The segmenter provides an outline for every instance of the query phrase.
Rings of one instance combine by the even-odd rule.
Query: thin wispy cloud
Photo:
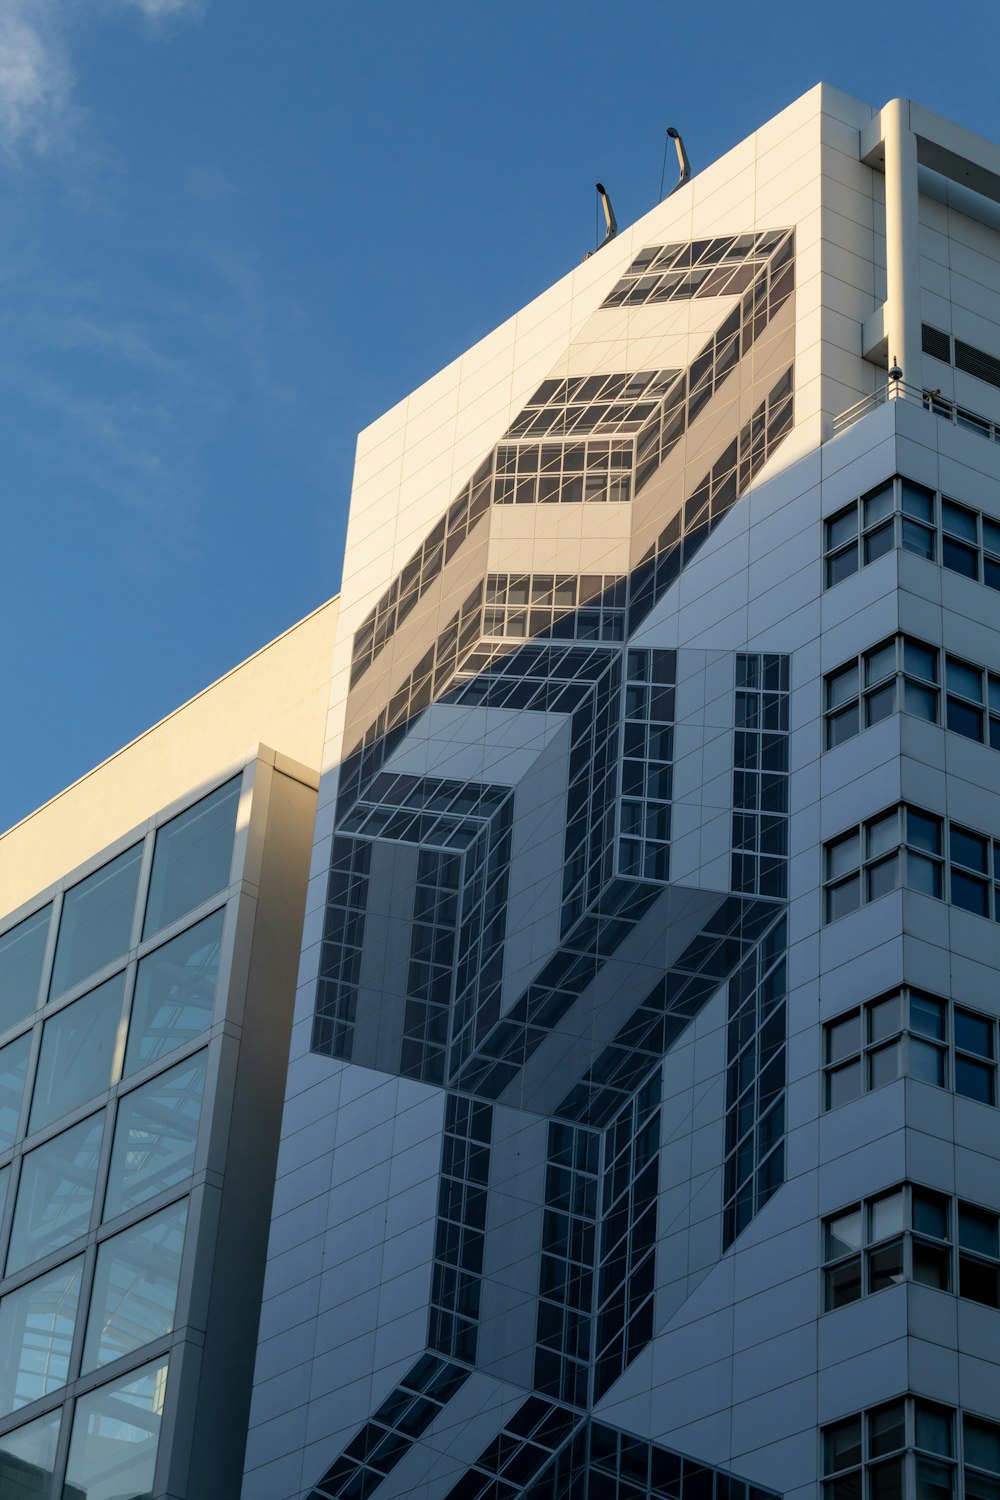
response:
[[[89,11],[76,0],[0,0],[0,151],[10,162],[22,164],[28,155],[43,156],[72,141],[75,127],[82,113],[73,102],[74,78],[71,55],[72,28],[86,19]],[[102,0],[104,14],[130,12],[140,14],[153,24],[149,29],[154,34],[162,29],[157,23],[201,13],[205,0]]]
[[[0,0],[0,147],[9,159],[16,160],[26,151],[45,154],[61,136],[70,106],[72,74],[57,10],[48,0]]]

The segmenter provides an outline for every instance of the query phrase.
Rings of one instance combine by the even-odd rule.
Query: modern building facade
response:
[[[1000,149],[906,101],[880,111],[820,86],[760,129],[365,431],[359,444],[248,1440],[243,1500],[585,1500],[758,1500],[777,1494],[845,1500],[1000,1495],[1000,1136],[997,1111],[1000,926]]]
[[[317,776],[336,603],[321,609],[0,839],[0,880],[6,917],[0,925],[0,1492],[4,1500],[114,1500],[149,1495],[222,1500],[239,1492],[291,1015],[315,810]]]

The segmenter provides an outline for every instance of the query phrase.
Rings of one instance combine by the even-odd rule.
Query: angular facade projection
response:
[[[248,1441],[243,1500],[644,1500],[748,1500],[777,1494],[994,1496],[1000,1486],[1000,1144],[997,1136],[1000,664],[1000,150],[911,104],[872,109],[821,86],[770,122],[376,423],[360,440]]]

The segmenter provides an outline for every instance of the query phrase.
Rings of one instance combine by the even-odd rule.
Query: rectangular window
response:
[[[130,942],[143,844],[137,844],[76,885],[64,895],[50,991],[50,996],[54,998],[84,980],[127,952]]]
[[[197,1036],[211,1025],[215,1002],[225,911],[221,909],[143,958],[138,964],[123,1072],[126,1076],[160,1059],[174,1049]]]
[[[236,777],[157,830],[143,932],[146,938],[161,930],[228,887],[242,778]]]
[[[47,906],[26,919],[0,937],[0,1033],[32,1013],[37,1006],[51,907]]]
[[[69,1263],[39,1277],[0,1300],[0,1416],[5,1416],[61,1387],[67,1380],[82,1276],[83,1258],[79,1257]]]
[[[185,1181],[193,1171],[208,1053],[203,1051],[122,1097],[119,1101],[104,1213],[107,1220]]]
[[[102,1243],[99,1247],[84,1350],[82,1368],[85,1373],[123,1356],[172,1331],[187,1217],[187,1200],[164,1210]]]
[[[139,1496],[152,1494],[167,1375],[167,1361],[163,1359],[98,1388],[76,1401],[64,1495],[85,1494],[88,1500],[118,1500],[122,1495]]]
[[[31,1040],[31,1032],[27,1032],[0,1050],[0,1151],[8,1149],[15,1143],[21,1110],[23,1091],[26,1078]]]
[[[119,974],[49,1018],[44,1025],[31,1107],[30,1131],[38,1130],[105,1091],[109,1086],[121,1015],[124,974]]]
[[[73,1241],[89,1229],[104,1120],[103,1111],[49,1140],[23,1157],[6,1266],[8,1275]]]

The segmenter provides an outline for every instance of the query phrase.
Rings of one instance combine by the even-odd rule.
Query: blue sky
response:
[[[905,93],[995,139],[1000,18],[993,4],[747,3],[670,4],[665,0],[421,0],[0,0],[0,493],[2,500],[3,773],[0,777],[0,828],[8,826],[338,590],[356,431],[576,263],[595,241],[594,179],[607,182],[623,225],[657,199],[666,124],[681,127],[696,171],[821,78],[876,104]]]

